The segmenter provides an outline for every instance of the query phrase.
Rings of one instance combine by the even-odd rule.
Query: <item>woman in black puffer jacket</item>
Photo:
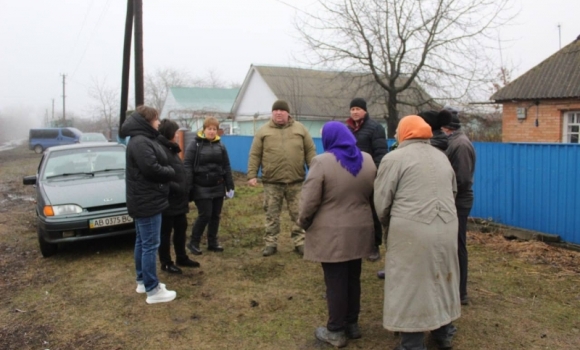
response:
[[[230,163],[227,151],[221,142],[217,132],[220,123],[215,117],[207,117],[204,122],[202,131],[198,132],[196,139],[187,147],[184,163],[188,180],[190,184],[190,197],[195,203],[198,210],[198,216],[192,229],[192,238],[187,248],[195,255],[203,254],[200,248],[200,240],[207,225],[208,228],[207,236],[208,244],[208,250],[216,252],[222,252],[223,248],[218,241],[218,232],[224,197],[232,198],[234,194],[234,186]]]
[[[176,292],[167,290],[164,284],[159,282],[156,271],[156,255],[159,248],[162,211],[168,208],[169,182],[175,179],[175,172],[169,164],[167,157],[163,149],[156,141],[159,126],[158,111],[153,108],[145,106],[140,106],[122,125],[119,136],[123,138],[131,137],[127,145],[126,158],[126,199],[128,214],[135,220],[136,236],[134,256],[136,269],[137,293],[147,293],[146,302],[150,304],[170,301],[176,298]]]
[[[163,119],[159,127],[159,134],[157,140],[164,150],[167,156],[170,165],[175,171],[176,175],[174,181],[169,183],[169,207],[163,211],[162,215],[161,234],[160,245],[158,251],[162,270],[171,273],[182,273],[181,269],[172,262],[170,250],[171,233],[173,230],[173,245],[176,257],[176,264],[180,266],[191,267],[200,267],[199,263],[190,259],[187,255],[185,249],[186,241],[187,219],[186,215],[189,211],[188,190],[187,180],[184,166],[179,154],[182,150],[177,143],[178,141],[177,131],[179,127],[175,122],[168,119]]]

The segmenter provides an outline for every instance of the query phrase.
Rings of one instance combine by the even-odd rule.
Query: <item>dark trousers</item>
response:
[[[468,215],[458,215],[458,256],[460,272],[460,297],[463,301],[467,296],[467,289],[468,267],[468,261],[467,240],[466,236],[467,228],[467,221]]]
[[[361,288],[360,284],[361,266],[361,259],[357,259],[349,261],[336,263],[322,263],[326,288],[326,295],[329,317],[327,324],[327,330],[334,332],[344,330],[345,326],[349,324],[357,323],[360,310],[360,302]]]
[[[375,238],[375,246],[378,247],[382,244],[382,240],[383,236],[382,226],[378,217],[374,204],[374,200],[371,196],[371,203],[370,201],[373,219]]]
[[[192,242],[199,246],[200,240],[207,225],[208,228],[207,236],[208,242],[208,246],[213,247],[218,246],[218,233],[220,218],[224,200],[223,196],[218,198],[202,199],[195,200],[195,203],[198,210],[198,216],[192,229]]]
[[[187,223],[186,213],[173,216],[167,215],[163,215],[162,218],[159,250],[158,248],[159,259],[162,264],[168,264],[172,263],[170,249],[171,233],[173,229],[173,244],[176,257],[176,261],[180,261],[187,260],[187,255],[185,250]]]
[[[425,350],[427,349],[424,343],[425,332],[401,332],[401,343],[397,350]],[[431,335],[436,341],[439,340],[441,341],[446,340],[452,341],[453,337],[456,332],[456,327],[451,323],[443,326],[438,329],[431,331]]]

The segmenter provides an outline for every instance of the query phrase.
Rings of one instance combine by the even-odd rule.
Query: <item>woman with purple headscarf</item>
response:
[[[360,307],[360,288],[361,259],[369,256],[374,246],[374,232],[370,200],[372,195],[376,169],[373,159],[369,154],[360,151],[356,145],[356,139],[343,123],[333,121],[325,124],[322,131],[322,141],[325,152],[313,158],[308,175],[302,189],[298,224],[306,230],[304,250],[304,259],[322,263],[326,288],[326,296],[329,316],[326,327],[319,327],[314,334],[318,339],[338,347],[346,346],[347,338],[356,339],[361,337],[358,322]]]

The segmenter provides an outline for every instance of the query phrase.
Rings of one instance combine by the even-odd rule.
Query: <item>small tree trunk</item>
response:
[[[399,120],[398,116],[397,103],[397,98],[396,94],[388,93],[387,106],[388,111],[387,122],[387,136],[389,139],[393,139],[395,135]]]

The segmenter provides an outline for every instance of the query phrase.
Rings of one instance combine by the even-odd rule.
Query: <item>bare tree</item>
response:
[[[212,69],[208,70],[204,77],[193,76],[189,72],[170,68],[157,69],[153,74],[147,74],[145,78],[145,95],[146,103],[161,112],[162,111],[168,94],[171,87],[191,87],[220,88],[225,87],[226,83],[222,80],[217,72]]]
[[[112,88],[106,84],[106,78],[100,81],[96,78],[93,78],[92,85],[89,89],[89,96],[93,99],[94,103],[92,107],[94,112],[94,116],[99,124],[106,128],[108,134],[112,130],[113,126],[118,125],[118,118],[117,113],[120,101],[119,96],[120,89],[116,88]]]
[[[398,122],[398,105],[406,103],[401,96],[404,92],[422,96],[421,90],[447,98],[466,98],[473,90],[482,89],[487,84],[491,65],[486,53],[492,47],[485,44],[490,40],[494,29],[508,20],[505,15],[512,0],[318,0],[324,11],[319,15],[306,15],[299,19],[297,27],[307,45],[315,53],[311,63],[336,68],[369,72],[378,85],[386,92],[384,97],[388,112],[386,117],[389,137],[393,138]]]
[[[198,86],[203,83],[203,79],[193,78],[190,73],[171,68],[161,68],[163,69],[158,69],[152,74],[146,74],[145,79],[145,96],[146,104],[156,108],[158,111],[162,111],[168,92],[171,87],[185,87]]]

